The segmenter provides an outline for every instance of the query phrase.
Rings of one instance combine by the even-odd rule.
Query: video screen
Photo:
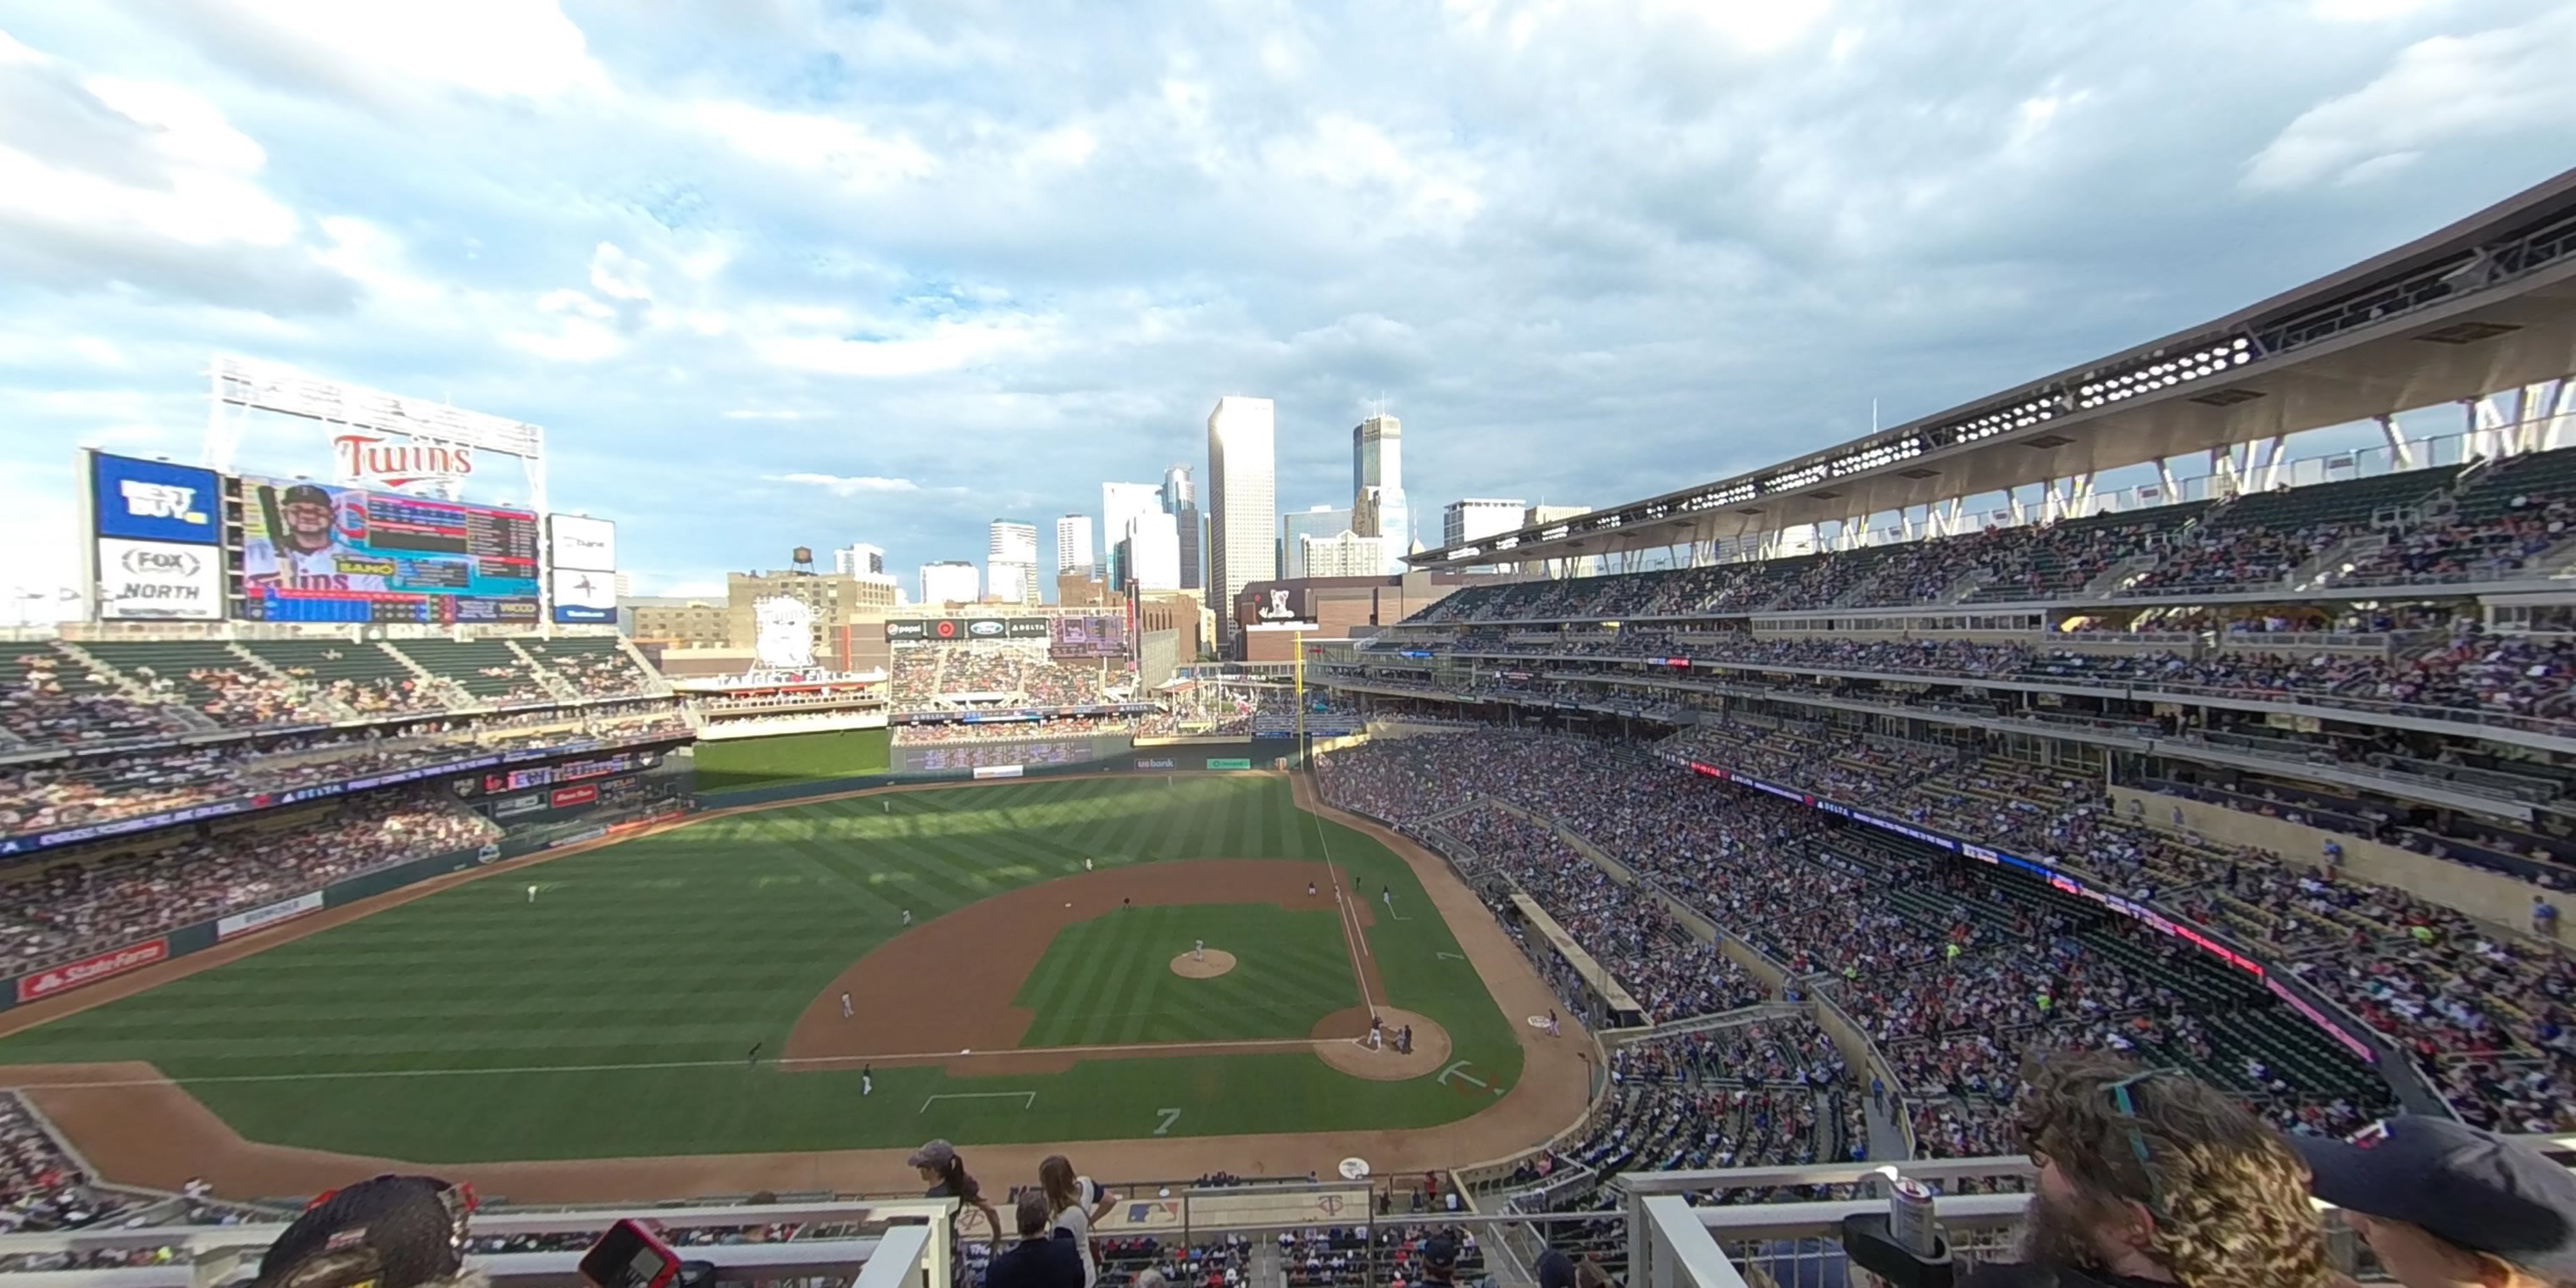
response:
[[[1108,614],[1095,616],[1061,617],[1049,620],[1051,655],[1057,657],[1119,657],[1127,654],[1126,621],[1124,615]]]
[[[293,481],[248,477],[242,478],[241,618],[281,622],[534,623],[538,616],[539,525],[531,512]]]

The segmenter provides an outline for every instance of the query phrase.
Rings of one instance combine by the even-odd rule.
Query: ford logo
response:
[[[991,620],[978,620],[971,623],[969,628],[971,633],[978,636],[989,636],[1001,634],[1005,629],[1002,622]]]

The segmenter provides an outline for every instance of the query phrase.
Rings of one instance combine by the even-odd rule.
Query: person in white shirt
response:
[[[1078,1249],[1083,1267],[1085,1288],[1090,1288],[1098,1282],[1099,1268],[1092,1244],[1092,1226],[1116,1204],[1117,1196],[1104,1192],[1090,1177],[1076,1175],[1067,1157],[1055,1154],[1042,1160],[1038,1174],[1040,1188],[1052,1213],[1053,1228],[1070,1234]]]

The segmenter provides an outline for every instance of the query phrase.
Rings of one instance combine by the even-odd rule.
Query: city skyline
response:
[[[122,4],[18,5],[7,28],[19,176],[1,357],[17,420],[0,446],[0,529],[24,586],[46,594],[78,582],[76,447],[194,460],[206,428],[206,358],[224,350],[544,427],[557,506],[614,522],[639,592],[712,593],[725,572],[862,537],[900,568],[976,551],[989,518],[1092,511],[1096,484],[1203,457],[1192,430],[1222,388],[1274,396],[1281,496],[1353,504],[1348,432],[1379,406],[1414,423],[1405,484],[1420,537],[1450,498],[1568,494],[1607,506],[1760,465],[1906,421],[2235,309],[2409,242],[2566,166],[2565,6],[2304,0],[2231,9],[2222,38],[2157,6],[2041,7],[2028,0],[1926,16],[1899,5],[1149,9],[1129,29],[1047,10],[977,33],[894,6],[763,6],[757,23],[719,6],[664,14],[531,1],[474,8],[382,4],[389,26],[247,5],[220,22],[161,21]],[[279,476],[328,468],[328,436],[284,421],[246,424],[240,462]],[[1114,63],[1147,49],[1162,72],[1144,94],[1129,75],[1026,78],[1016,66]],[[473,500],[530,499],[493,469]]]

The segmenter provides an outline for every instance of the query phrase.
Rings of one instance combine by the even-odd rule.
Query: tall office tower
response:
[[[1101,485],[1103,530],[1103,543],[1113,543],[1125,535],[1135,520],[1144,514],[1162,512],[1161,489],[1155,484],[1106,482]]]
[[[1318,575],[1306,566],[1302,539],[1310,536],[1328,542],[1340,533],[1352,529],[1352,511],[1317,504],[1302,512],[1289,512],[1280,516],[1282,576],[1290,579]],[[1370,569],[1370,574],[1378,573],[1379,569]]]
[[[835,574],[884,574],[884,550],[871,544],[858,543],[833,550]]]
[[[1133,580],[1139,592],[1180,590],[1180,549],[1176,516],[1156,510],[1136,517],[1131,522],[1124,540],[1128,555],[1126,575]]]
[[[1512,532],[1520,527],[1526,503],[1516,499],[1463,499],[1449,504],[1443,514],[1443,546],[1454,546],[1494,535]]]
[[[972,562],[957,560],[928,562],[919,569],[919,586],[920,602],[928,607],[947,603],[972,604],[980,598],[978,573]]]
[[[1093,564],[1091,520],[1087,514],[1066,514],[1056,520],[1055,541],[1055,573],[1060,576],[1067,573],[1090,574]]]
[[[1406,569],[1401,559],[1411,546],[1412,524],[1402,481],[1401,458],[1401,423],[1397,418],[1381,414],[1364,419],[1353,429],[1353,530],[1357,535],[1378,537],[1386,559],[1385,573],[1401,573]]]
[[[1027,604],[1038,602],[1037,570],[1038,560],[1037,530],[1034,523],[997,519],[990,524],[986,579],[987,597],[998,602]]]
[[[1166,470],[1161,496],[1162,509],[1175,517],[1180,552],[1181,588],[1195,590],[1204,586],[1204,521],[1197,503],[1196,490],[1189,466],[1175,463]]]
[[[1345,528],[1328,538],[1307,534],[1300,535],[1299,561],[1305,577],[1374,577],[1382,575],[1384,561],[1381,538],[1359,536]]]
[[[1270,398],[1222,396],[1207,419],[1209,462],[1209,602],[1217,611],[1218,626],[1228,654],[1240,658],[1241,632],[1233,610],[1235,597],[1250,583],[1276,579],[1274,407]]]

